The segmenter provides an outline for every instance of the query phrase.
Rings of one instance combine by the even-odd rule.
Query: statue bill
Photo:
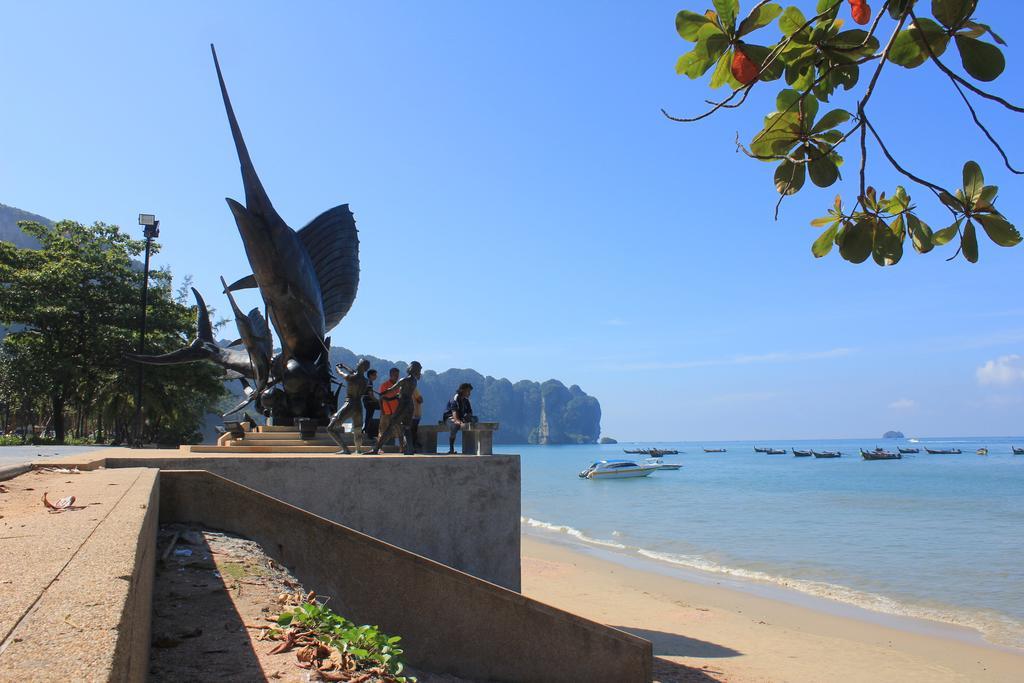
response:
[[[245,206],[230,198],[226,200],[235,220],[252,272],[224,288],[233,309],[243,349],[222,348],[213,341],[208,312],[198,291],[193,290],[199,307],[197,339],[186,349],[158,356],[128,354],[131,361],[154,364],[171,364],[204,360],[216,363],[229,372],[227,376],[255,382],[245,401],[230,412],[237,412],[252,403],[276,424],[291,425],[296,418],[305,417],[326,425],[337,404],[337,394],[332,391],[329,358],[330,338],[325,335],[345,317],[355,300],[359,278],[359,243],[354,218],[346,203],[327,210],[298,231],[291,229],[275,210],[255,170],[231,104],[216,52],[211,44],[216,72],[240,167],[245,194]],[[244,315],[230,293],[247,288],[258,288],[281,350],[275,356],[268,326],[257,308]]]

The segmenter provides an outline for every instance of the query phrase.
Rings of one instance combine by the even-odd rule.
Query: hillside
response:
[[[12,243],[19,248],[38,248],[39,244],[36,239],[22,232],[18,225],[18,221],[32,221],[52,226],[52,221],[42,216],[9,206],[0,203],[0,240]]]

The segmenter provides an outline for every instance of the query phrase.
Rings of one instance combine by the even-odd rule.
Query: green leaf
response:
[[[897,36],[889,53],[889,60],[898,65],[907,68],[914,68],[924,63],[930,56],[925,40],[936,56],[940,56],[944,53],[949,41],[949,36],[942,26],[929,19],[918,19],[915,25],[901,32]]]
[[[733,76],[731,70],[732,52],[728,51],[719,58],[711,79],[710,84],[710,88],[717,88],[728,83],[734,88],[741,86]]]
[[[942,203],[954,212],[960,213],[964,212],[965,208],[959,200],[948,193],[944,191],[940,193],[939,198]]]
[[[999,48],[994,45],[957,33],[955,40],[960,53],[962,63],[964,68],[970,75],[979,80],[988,82],[996,79],[1003,71],[1005,67],[1005,58]]]
[[[804,186],[806,174],[805,164],[797,164],[787,160],[783,160],[777,168],[774,177],[776,190],[781,194],[788,195],[796,194]]]
[[[808,166],[808,172],[813,183],[819,187],[828,187],[835,183],[839,176],[838,167],[830,157],[825,156],[821,156],[819,151],[815,150],[811,155],[812,159]]]
[[[873,230],[872,257],[879,266],[888,266],[895,265],[902,258],[903,250],[902,240],[897,237],[890,228],[880,221],[876,221]]]
[[[950,28],[957,27],[969,17],[974,8],[977,3],[976,0],[932,0],[932,13],[945,27]]]
[[[972,203],[978,200],[981,196],[984,185],[984,178],[979,165],[973,161],[969,161],[964,164],[962,174],[964,195]]]
[[[941,246],[947,244],[958,235],[958,231],[962,220],[957,220],[951,225],[934,233],[932,237],[932,241],[935,246]]]
[[[998,214],[986,214],[982,215],[976,215],[975,218],[981,225],[991,240],[999,246],[1010,247],[1017,245],[1022,241],[1022,237],[1015,227]]]
[[[869,224],[865,221],[861,221],[843,231],[839,244],[841,256],[846,260],[856,264],[864,262],[872,252],[873,236]]]
[[[998,186],[985,186],[982,190],[979,199],[989,204],[993,204],[998,192]]]
[[[889,4],[889,11],[891,18],[898,20],[907,10],[913,1],[914,0],[891,0]]]
[[[676,17],[676,29],[678,33],[683,39],[694,43],[698,38],[698,33],[701,28],[707,25],[714,25],[707,16],[686,10],[681,10]]]
[[[801,129],[809,129],[809,125],[814,119],[818,113],[819,105],[815,98],[808,96],[803,98],[802,102],[800,102],[802,93],[792,89],[786,89],[779,92],[776,99],[776,107],[779,112],[798,113],[802,113],[802,118],[798,119],[802,124]]]
[[[965,226],[961,243],[962,251],[965,257],[970,262],[975,264],[978,260],[978,245],[975,226],[972,221],[968,220]]]
[[[759,7],[739,24],[737,36],[743,36],[757,29],[765,26],[769,24],[783,12],[781,6],[775,3],[769,3]]]
[[[914,249],[920,253],[927,253],[933,249],[932,231],[929,226],[913,214],[907,214],[907,223]]]
[[[844,123],[851,118],[851,114],[845,110],[839,109],[834,109],[825,114],[814,126],[811,132],[816,133],[824,132]]]
[[[738,0],[713,0],[713,4],[716,10],[723,27],[728,31],[734,27],[739,9]]]
[[[801,134],[798,116],[794,113],[781,114],[775,113],[766,118],[765,128],[756,135],[750,146],[750,151],[757,156],[764,157],[786,154],[791,150],[798,141]]]
[[[816,258],[820,258],[830,253],[836,238],[837,231],[839,226],[836,224],[824,231],[815,241],[812,245],[812,253]]]
[[[784,36],[789,36],[800,30],[807,22],[806,18],[802,12],[795,6],[790,6],[785,9],[779,21],[779,27]]]

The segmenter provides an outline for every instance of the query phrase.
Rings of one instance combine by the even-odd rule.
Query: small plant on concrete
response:
[[[388,636],[373,625],[358,625],[339,615],[316,599],[312,592],[290,611],[285,611],[278,616],[277,623],[282,628],[271,631],[270,637],[283,640],[271,653],[285,652],[299,645],[296,655],[302,668],[316,669],[324,680],[348,680],[354,672],[374,674],[379,680],[414,683],[416,678],[399,676],[405,667],[401,657],[403,651],[398,645],[401,636]]]

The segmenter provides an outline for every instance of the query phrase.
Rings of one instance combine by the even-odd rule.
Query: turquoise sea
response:
[[[749,441],[565,446],[501,446],[499,451],[522,453],[522,523],[526,533],[610,550],[621,557],[642,557],[659,563],[757,584],[766,583],[886,613],[925,618],[977,629],[992,643],[1024,648],[1024,456],[1012,456],[1011,445],[1024,447],[1023,438],[931,438],[916,440]],[[576,474],[595,459],[646,457],[623,455],[623,448],[673,447],[683,452],[665,460],[684,464],[679,471],[658,471],[646,478],[596,481],[580,479]],[[895,461],[863,461],[857,449],[881,446],[894,451],[897,446],[921,448],[921,453]],[[792,447],[800,449],[841,450],[844,457],[830,460],[792,456]],[[786,448],[787,455],[754,454],[754,445]],[[962,455],[928,455],[923,447],[962,449]],[[705,454],[701,448],[728,448],[727,453]],[[988,457],[974,453],[981,446],[989,447]]]

